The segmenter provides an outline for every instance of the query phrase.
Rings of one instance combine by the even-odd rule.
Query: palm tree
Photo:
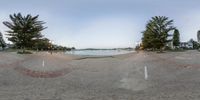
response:
[[[151,44],[153,45],[153,48],[160,49],[161,52],[163,48],[166,44],[166,43],[170,41],[171,40],[168,40],[169,35],[170,37],[169,32],[175,29],[175,27],[173,27],[173,20],[169,20],[169,18],[164,16],[154,16],[156,17],[152,17],[152,18],[148,23],[146,26],[146,31],[144,32],[148,32],[144,34],[149,34],[150,37],[151,35],[150,40]]]
[[[39,15],[35,16],[32,16],[29,14],[25,16],[22,16],[21,13],[16,14],[10,15],[11,22],[7,21],[5,21],[2,23],[10,29],[10,30],[6,32],[10,33],[6,35],[10,36],[8,38],[9,41],[13,42],[16,47],[23,49],[24,52],[25,48],[31,48],[34,44],[34,40],[38,39],[39,38],[43,37],[41,33],[41,31],[47,28],[42,25],[46,23],[42,21],[38,21],[38,19]]]

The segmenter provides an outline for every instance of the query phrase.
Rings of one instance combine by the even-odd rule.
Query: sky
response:
[[[43,26],[47,26],[48,28],[41,32],[44,35],[56,44],[65,46],[69,47],[84,48],[113,48],[134,47],[137,43],[141,41],[142,33],[141,33],[145,28],[146,23],[154,16],[166,16],[174,20],[174,25],[180,32],[181,37],[181,41],[187,41],[192,38],[197,41],[197,31],[200,30],[200,11],[199,13],[200,5],[199,7],[200,1],[198,0],[135,0],[0,0],[1,5],[0,8],[0,30],[4,35],[6,42],[8,42],[6,39],[6,32],[8,29],[1,23],[4,21],[10,21],[9,15],[20,12],[24,15],[30,14],[34,16],[39,14],[39,20],[45,21],[47,23]]]

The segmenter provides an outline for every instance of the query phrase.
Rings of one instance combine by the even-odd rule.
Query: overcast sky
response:
[[[180,32],[181,36],[181,41],[187,41],[191,38],[196,39],[196,35],[198,30],[200,30],[200,5],[199,7],[200,1],[198,0],[0,0],[0,31],[4,34],[6,34],[5,30],[9,30],[1,22],[9,20],[9,14],[17,13],[20,12],[24,15],[29,14],[35,15],[39,14],[39,20],[42,20],[46,22],[45,26],[49,27],[42,32],[45,36],[52,40],[54,43],[66,46],[74,46],[77,48],[104,48],[131,47],[135,46],[136,42],[140,41],[142,36],[141,32],[145,29],[145,25],[150,18],[154,16],[166,16],[174,20],[174,26],[178,28]]]

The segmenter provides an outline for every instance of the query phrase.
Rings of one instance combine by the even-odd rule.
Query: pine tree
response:
[[[173,39],[173,45],[176,47],[178,47],[180,43],[180,34],[178,29],[176,29],[174,30]]]
[[[16,47],[24,49],[23,50],[24,52],[25,48],[32,48],[34,45],[35,40],[43,37],[41,33],[41,31],[47,28],[42,25],[46,23],[42,21],[38,21],[38,19],[39,15],[35,16],[32,16],[29,14],[25,16],[22,16],[21,13],[19,13],[17,14],[10,15],[11,23],[10,21],[6,21],[2,23],[10,29],[10,30],[6,32],[10,33],[6,35],[10,36],[8,38],[9,41],[13,42],[13,43]]]
[[[168,40],[169,34],[170,31],[174,30],[173,24],[173,20],[169,20],[169,18],[164,16],[154,16],[156,17],[152,17],[152,19],[148,22],[146,26],[146,30],[143,33],[143,37],[142,39],[144,47],[145,48],[161,49],[159,50],[162,51],[162,48],[171,40]]]

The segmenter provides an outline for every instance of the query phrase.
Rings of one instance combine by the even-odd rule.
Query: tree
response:
[[[197,35],[197,40],[200,44],[200,30],[198,30]]]
[[[1,46],[3,50],[6,46],[6,44],[3,38],[3,36],[1,32],[0,33],[0,48]]]
[[[190,39],[189,42],[191,42],[193,45],[193,49],[199,49],[200,45],[198,42],[192,39]]]
[[[47,28],[42,25],[46,23],[42,21],[38,21],[38,19],[39,15],[35,16],[32,16],[29,14],[25,16],[22,16],[21,13],[16,14],[10,15],[11,22],[9,21],[5,21],[2,23],[10,29],[7,35],[9,36],[8,39],[9,41],[13,42],[14,45],[19,48],[23,49],[24,52],[25,48],[32,48],[34,45],[36,41],[35,40],[43,37],[41,33],[41,31]]]
[[[41,38],[43,39],[36,39],[35,41],[34,48],[32,49],[39,50],[48,50],[48,49],[50,45],[50,40],[46,38]]]
[[[169,20],[169,18],[164,16],[154,16],[156,17],[152,17],[152,19],[148,22],[146,26],[146,30],[143,33],[143,37],[142,39],[144,47],[145,48],[161,49],[160,50],[161,52],[163,48],[170,40],[167,39],[169,38],[167,37],[172,36],[168,33],[176,28],[174,27],[173,26],[173,20]]]
[[[74,50],[77,48],[73,47],[70,49]]]
[[[175,47],[179,46],[180,42],[180,34],[178,30],[179,29],[175,29],[174,31],[173,38],[173,44]]]
[[[142,44],[143,49],[149,48],[153,48],[153,46],[152,41],[151,41],[153,36],[151,35],[153,34],[149,34],[148,30],[145,31],[141,33],[143,33]]]

